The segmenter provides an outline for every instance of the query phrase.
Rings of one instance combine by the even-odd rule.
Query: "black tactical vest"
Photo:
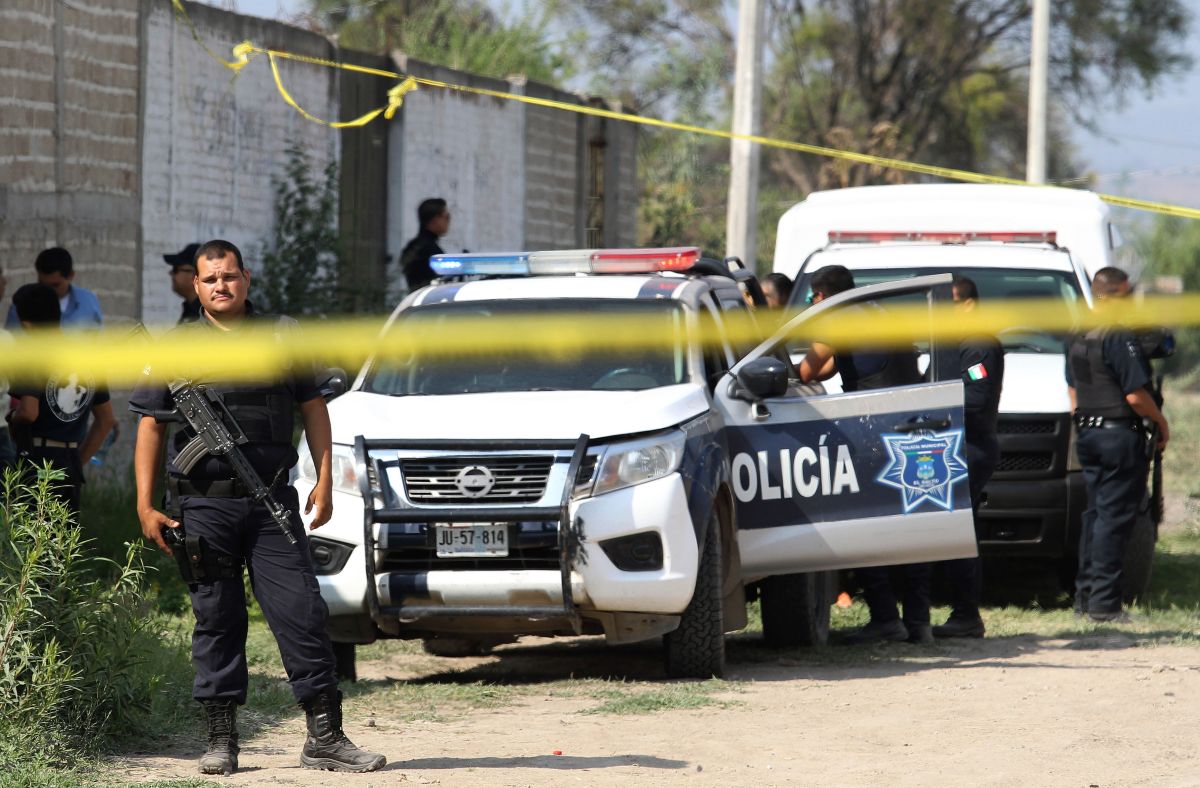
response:
[[[854,353],[835,353],[835,362],[842,379],[843,390],[847,392],[862,391],[922,383],[922,377],[919,371],[917,355],[915,350],[888,350],[886,361],[882,368],[867,375],[860,375],[854,361]]]
[[[194,382],[205,385],[209,390],[218,394],[236,425],[246,437],[249,447],[254,445],[279,449],[283,455],[290,455],[293,450],[293,429],[296,404],[292,390],[281,381],[261,382],[221,383],[206,379],[202,373]],[[278,336],[286,335],[296,323],[289,318],[254,314],[256,321],[275,321],[274,330]],[[174,439],[176,448],[181,450],[196,434],[190,427],[184,426],[177,430]],[[191,331],[213,331],[203,323],[194,323],[178,330]]]
[[[1073,335],[1068,346],[1068,359],[1076,393],[1076,410],[1082,415],[1110,418],[1136,418],[1136,414],[1126,401],[1124,393],[1105,362],[1103,345],[1112,328],[1103,326],[1095,328],[1083,335]]]

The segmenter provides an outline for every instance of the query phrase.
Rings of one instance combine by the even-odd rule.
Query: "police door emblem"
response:
[[[490,493],[496,481],[494,476],[488,468],[477,465],[463,467],[455,477],[455,484],[461,494],[465,497],[474,499],[481,498]]]
[[[64,379],[52,378],[46,383],[45,396],[47,404],[54,416],[60,421],[67,423],[76,421],[86,414],[95,394],[94,379],[81,379],[78,374],[72,373]]]
[[[903,510],[906,515],[927,501],[945,510],[953,510],[953,485],[967,478],[967,467],[961,453],[963,434],[961,429],[947,431],[910,434],[886,434],[881,436],[889,455],[889,461],[877,479],[880,484],[901,490]]]

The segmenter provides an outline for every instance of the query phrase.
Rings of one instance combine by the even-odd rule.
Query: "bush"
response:
[[[96,752],[120,737],[145,732],[168,675],[175,672],[187,677],[186,658],[177,637],[164,636],[141,592],[145,572],[140,547],[131,543],[118,563],[89,555],[86,542],[64,503],[52,496],[51,487],[62,475],[47,468],[33,482],[10,469],[4,473],[0,518],[0,774],[14,774],[41,765],[70,766],[80,755]]]

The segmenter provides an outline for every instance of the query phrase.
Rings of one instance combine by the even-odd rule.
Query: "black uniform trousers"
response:
[[[979,617],[982,583],[982,562],[980,556],[972,558],[957,559],[944,562],[945,571],[951,594],[952,617],[974,620]],[[995,434],[980,436],[970,436],[965,445],[965,454],[968,467],[969,485],[973,519],[976,523],[978,544],[978,514],[984,488],[993,474],[999,459],[999,442]]]
[[[896,567],[903,580],[903,591],[901,597],[903,608],[903,620],[906,626],[930,625],[930,591],[932,568],[931,563],[917,563]],[[891,582],[892,567],[867,567],[854,570],[863,590],[863,595],[869,609],[870,619],[873,623],[887,623],[901,618],[897,606],[897,598]]]
[[[1086,486],[1088,507],[1084,512],[1080,539],[1075,608],[1082,613],[1107,614],[1119,612],[1122,606],[1122,583],[1124,551],[1145,497],[1148,462],[1145,452],[1145,435],[1139,430],[1120,428],[1084,428],[1077,433],[1076,448]]]
[[[294,696],[301,704],[336,686],[335,661],[326,628],[328,609],[320,593],[298,513],[298,495],[291,486],[276,491],[276,498],[293,513],[292,530],[299,542],[292,546],[265,507],[249,498],[181,496],[182,523],[188,534],[204,538],[207,549],[245,560],[253,592],[275,637]],[[240,570],[234,576],[188,585],[196,621],[192,641],[192,656],[196,673],[193,694],[196,700],[231,698],[245,704],[248,680],[245,650],[248,622],[244,583]]]

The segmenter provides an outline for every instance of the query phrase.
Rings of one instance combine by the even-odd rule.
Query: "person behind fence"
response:
[[[451,218],[445,198],[430,198],[421,202],[418,207],[419,233],[407,243],[401,254],[401,265],[409,291],[414,291],[431,283],[436,276],[430,264],[431,257],[444,252],[437,241],[449,232]]]
[[[201,311],[200,303],[194,282],[196,272],[195,259],[200,244],[194,243],[186,245],[179,253],[161,255],[164,261],[170,268],[169,273],[172,291],[183,300],[178,324],[193,322],[199,319]]]
[[[1076,430],[1076,451],[1085,481],[1087,504],[1081,529],[1075,603],[1075,613],[1101,622],[1128,621],[1128,614],[1123,611],[1123,560],[1125,548],[1144,501],[1149,465],[1146,422],[1156,428],[1157,449],[1164,449],[1169,439],[1169,426],[1151,392],[1151,369],[1136,335],[1126,327],[1111,322],[1082,333],[1075,333],[1068,339],[1066,373]],[[1117,267],[1104,267],[1095,274],[1092,284],[1096,312],[1113,317],[1114,306],[1132,291],[1128,275]]]
[[[41,379],[14,383],[10,391],[15,404],[9,415],[14,437],[25,458],[37,467],[47,463],[63,473],[66,478],[56,488],[56,493],[69,507],[73,514],[78,515],[84,466],[99,449],[115,424],[109,392],[93,378],[71,371],[63,371]],[[59,297],[51,287],[39,284],[27,284],[13,294],[13,304],[23,328],[27,330],[58,331],[61,321]]]
[[[98,299],[93,292],[74,284],[75,275],[72,256],[65,248],[53,247],[41,251],[34,262],[38,283],[52,288],[59,302],[62,326],[76,328],[100,328],[103,324],[103,317]],[[4,327],[10,330],[21,327],[14,304],[9,310]]]
[[[973,517],[977,521],[983,490],[995,470],[1000,454],[997,432],[998,413],[1005,368],[1004,349],[995,336],[980,334],[964,338],[959,344],[959,366],[964,389],[965,452]],[[977,556],[944,562],[945,573],[950,587],[952,611],[946,623],[932,628],[934,638],[982,638],[986,630],[979,610],[982,582],[982,560]],[[979,299],[977,286],[971,278],[955,275],[952,284],[952,294],[956,312],[967,314],[975,309]]]
[[[204,707],[208,735],[207,748],[198,765],[203,774],[229,774],[237,769],[239,748],[235,709],[246,702],[248,676],[246,659],[247,615],[242,566],[248,570],[251,588],[276,639],[293,694],[306,713],[307,735],[299,760],[304,767],[356,772],[376,771],[386,763],[384,756],[357,748],[342,730],[342,697],[338,689],[332,645],[326,631],[327,612],[307,549],[297,492],[286,481],[298,458],[292,442],[293,420],[298,409],[319,478],[306,502],[305,513],[313,513],[310,529],[324,525],[332,515],[331,426],[312,365],[298,364],[267,382],[232,385],[204,376],[205,358],[240,352],[235,342],[255,325],[271,329],[281,342],[297,330],[294,320],[258,314],[247,299],[251,276],[236,245],[215,239],[197,249],[195,284],[202,307],[200,320],[174,328],[172,334],[194,345],[194,356],[183,360],[179,370],[163,370],[162,378],[148,377],[130,396],[130,409],[140,417],[134,460],[138,514],[144,536],[170,554],[166,539],[187,545],[181,563],[196,620],[191,644],[195,675],[193,696]],[[285,511],[272,514],[271,501],[250,497],[252,486],[226,456],[206,455],[191,468],[183,467],[195,456],[180,452],[196,434],[190,427],[181,427],[167,447],[167,484],[178,511],[169,516],[155,507],[153,499],[169,418],[182,385],[193,391],[198,383],[219,395],[232,420],[248,439],[240,453]]]

